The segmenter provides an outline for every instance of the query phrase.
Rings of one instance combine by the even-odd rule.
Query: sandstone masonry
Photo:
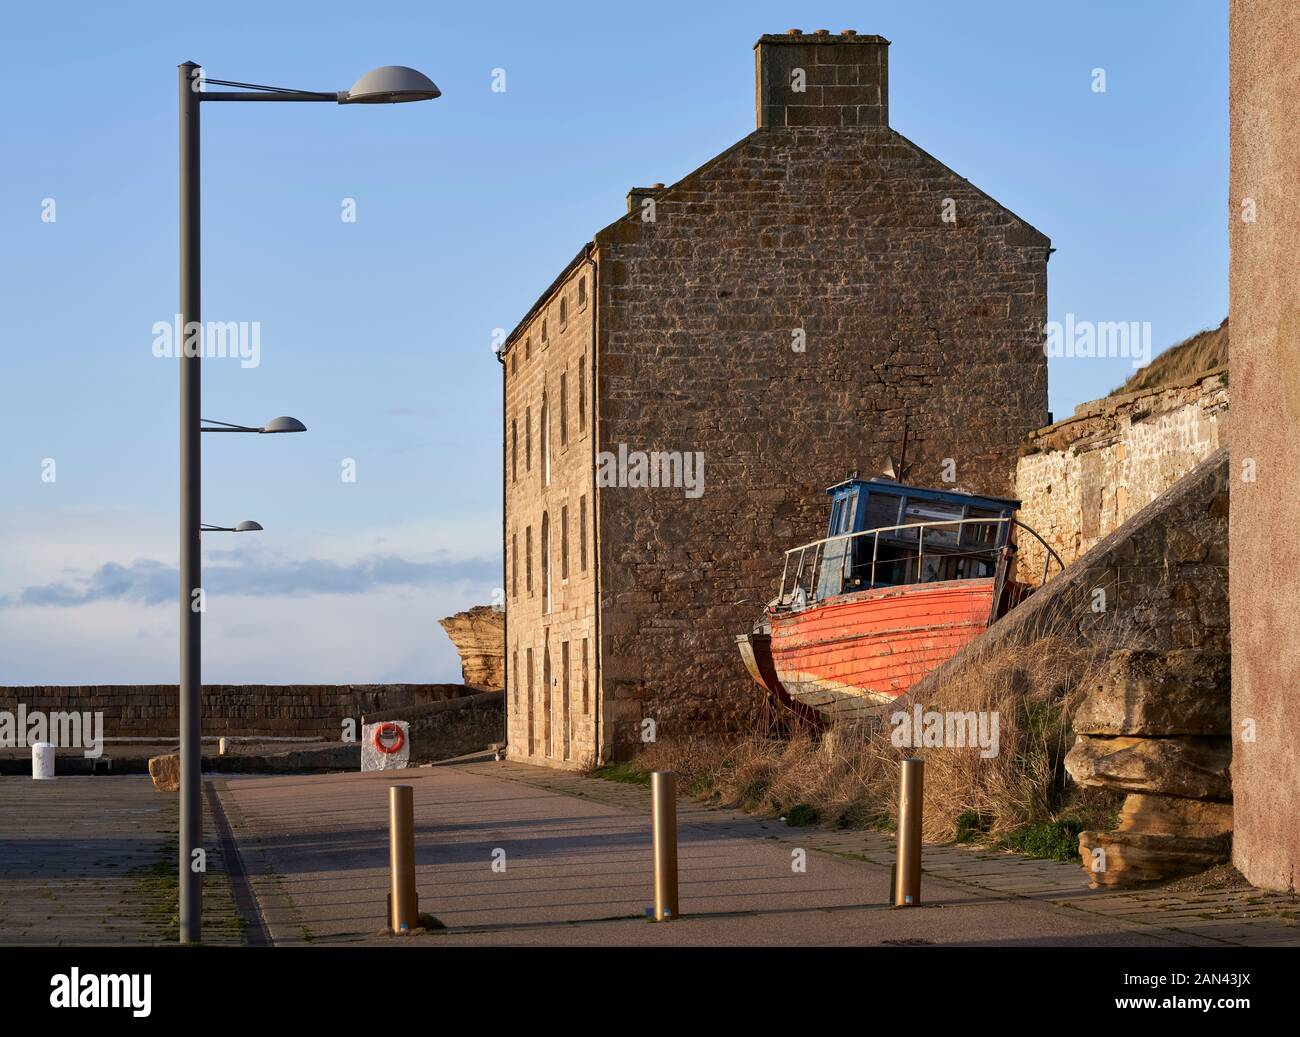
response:
[[[1220,369],[1158,389],[1105,398],[1080,405],[1072,417],[1036,431],[1027,438],[1016,467],[1015,496],[1023,502],[1018,518],[1038,532],[1068,565],[1142,509],[1228,440],[1229,393],[1226,369]],[[1046,551],[1032,536],[1019,537],[1018,578],[1034,584],[1042,581]]]
[[[461,697],[470,692],[462,685],[436,684],[432,685],[395,684],[389,685],[204,685],[201,692],[202,735],[210,735],[341,738],[344,720],[353,719],[357,733],[364,713]],[[178,729],[178,691],[176,685],[110,686],[0,686],[0,711],[15,712],[21,702],[29,712],[103,712],[105,737],[176,737]]]
[[[762,37],[755,46],[758,129],[675,184],[632,189],[626,215],[594,236],[540,298],[503,345],[507,711],[511,756],[567,767],[625,756],[646,736],[743,727],[757,699],[732,642],[774,592],[784,550],[822,535],[827,487],[854,471],[875,472],[908,428],[913,481],[937,484],[952,458],[961,490],[1009,496],[1018,444],[1047,420],[1043,331],[1049,239],[888,126],[887,41],[877,36],[801,34]],[[683,465],[703,481],[700,494],[683,485]]]

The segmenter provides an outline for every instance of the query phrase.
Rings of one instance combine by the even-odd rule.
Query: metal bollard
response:
[[[894,885],[894,906],[919,906],[921,902],[921,841],[924,762],[920,759],[912,758],[901,762],[897,857]]]
[[[408,785],[392,785],[390,789],[390,867],[391,879],[389,927],[395,932],[413,929],[417,926],[418,906],[415,876],[413,802],[413,787]]]
[[[657,771],[652,773],[652,821],[654,877],[654,921],[672,920],[679,917],[678,902],[677,833],[674,774],[667,771]]]

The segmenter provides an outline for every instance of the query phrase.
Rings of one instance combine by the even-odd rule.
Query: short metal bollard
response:
[[[390,927],[394,933],[415,929],[418,919],[418,898],[416,888],[414,842],[413,801],[413,787],[408,785],[395,785],[390,787],[390,869],[391,887],[389,897]]]
[[[921,902],[921,831],[922,823],[924,762],[915,758],[901,761],[897,857],[894,876],[894,906],[905,907],[919,906]]]
[[[678,903],[677,836],[675,782],[673,772],[657,771],[652,773],[652,817],[654,884],[654,918],[655,922],[670,920],[680,917]]]

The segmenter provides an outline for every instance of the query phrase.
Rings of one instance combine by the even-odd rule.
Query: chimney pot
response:
[[[846,29],[841,32],[844,37],[855,37],[857,34],[856,30],[850,29]]]
[[[797,28],[788,29],[786,35],[791,36],[797,36],[802,35],[802,30]]]
[[[824,28],[815,30],[815,35],[820,36],[829,36],[829,30]]]

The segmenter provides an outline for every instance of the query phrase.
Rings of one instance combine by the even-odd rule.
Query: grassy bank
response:
[[[770,737],[771,724],[759,736],[677,738],[648,746],[630,762],[603,769],[615,780],[647,782],[650,770],[674,770],[683,793],[767,816],[785,816],[788,823],[891,830],[896,824],[900,760],[915,755],[926,760],[923,831],[926,840],[976,842],[1041,857],[1077,859],[1077,834],[1085,828],[1112,828],[1118,799],[1068,783],[1062,762],[1074,740],[1069,718],[1114,645],[1095,642],[1082,647],[1073,637],[1049,635],[970,659],[923,707],[925,711],[996,713],[998,724],[997,754],[985,757],[978,747],[905,748],[893,744],[890,714],[913,706],[905,698],[870,720],[837,724],[820,733],[797,729],[786,737]]]

